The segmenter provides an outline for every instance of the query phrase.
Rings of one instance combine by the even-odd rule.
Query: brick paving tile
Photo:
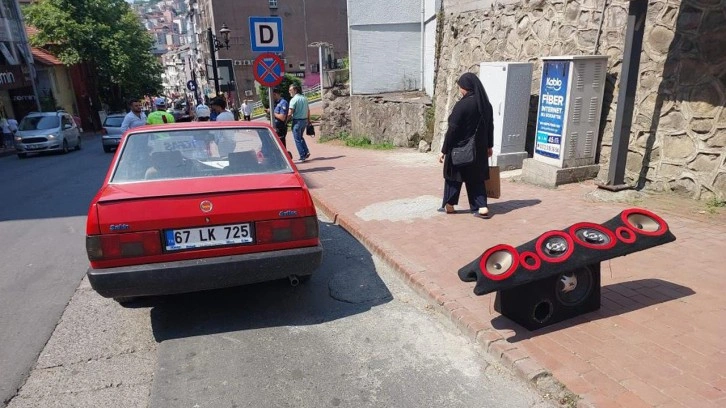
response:
[[[726,374],[726,358],[722,351],[726,325],[716,323],[726,319],[726,279],[719,272],[723,259],[723,245],[703,245],[704,239],[718,244],[726,234],[726,214],[711,216],[683,210],[692,202],[671,197],[650,196],[638,204],[662,216],[678,239],[674,243],[602,262],[602,309],[531,333],[493,311],[493,295],[475,296],[472,292],[475,283],[460,282],[456,273],[459,268],[477,258],[485,249],[502,242],[516,247],[549,230],[560,230],[580,221],[605,222],[632,204],[594,201],[585,196],[596,189],[592,181],[546,189],[506,179],[502,182],[504,196],[489,203],[494,216],[488,220],[477,220],[467,214],[444,215],[436,212],[443,187],[440,167],[433,154],[425,155],[406,150],[370,151],[319,143],[317,139],[311,139],[311,149],[316,159],[298,165],[320,209],[338,214],[337,222],[398,269],[407,283],[439,304],[435,309],[457,322],[461,330],[487,349],[526,378],[526,371],[548,370],[573,392],[584,395],[581,405],[618,406],[713,404],[720,402]],[[393,203],[421,203],[429,200],[432,208],[410,214],[397,214]],[[464,191],[458,209],[465,210],[468,202]],[[688,391],[677,400],[676,393],[682,389]],[[619,395],[606,395],[606,391],[619,391]]]

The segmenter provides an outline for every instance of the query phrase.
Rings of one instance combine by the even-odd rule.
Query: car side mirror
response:
[[[63,130],[71,129],[72,127],[72,125],[70,124],[64,124],[63,126]]]

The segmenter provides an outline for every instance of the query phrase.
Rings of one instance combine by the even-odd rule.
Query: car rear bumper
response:
[[[285,278],[291,275],[304,276],[310,275],[318,268],[322,261],[322,245],[311,247],[283,250],[259,253],[162,263],[100,269],[89,268],[87,273],[91,286],[103,297],[122,297],[145,296],[174,294],[237,286]]]
[[[102,140],[102,145],[108,147],[117,147],[120,143],[121,138],[120,136],[118,137],[103,137]]]

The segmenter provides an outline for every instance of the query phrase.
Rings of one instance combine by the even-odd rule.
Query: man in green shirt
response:
[[[149,114],[147,118],[147,124],[150,125],[174,123],[174,118],[172,114],[166,112],[166,102],[163,97],[159,97],[155,99],[156,111]]]
[[[303,137],[307,124],[310,118],[310,113],[307,99],[302,93],[302,88],[298,85],[292,84],[289,88],[289,92],[293,96],[289,104],[288,116],[288,120],[292,120],[292,131],[294,140],[300,157],[299,161],[305,161],[311,156],[307,145]]]

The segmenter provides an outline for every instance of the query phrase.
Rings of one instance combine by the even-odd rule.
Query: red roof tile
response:
[[[44,65],[63,65],[63,63],[54,56],[47,51],[42,49],[33,47],[32,52],[34,60]]]

